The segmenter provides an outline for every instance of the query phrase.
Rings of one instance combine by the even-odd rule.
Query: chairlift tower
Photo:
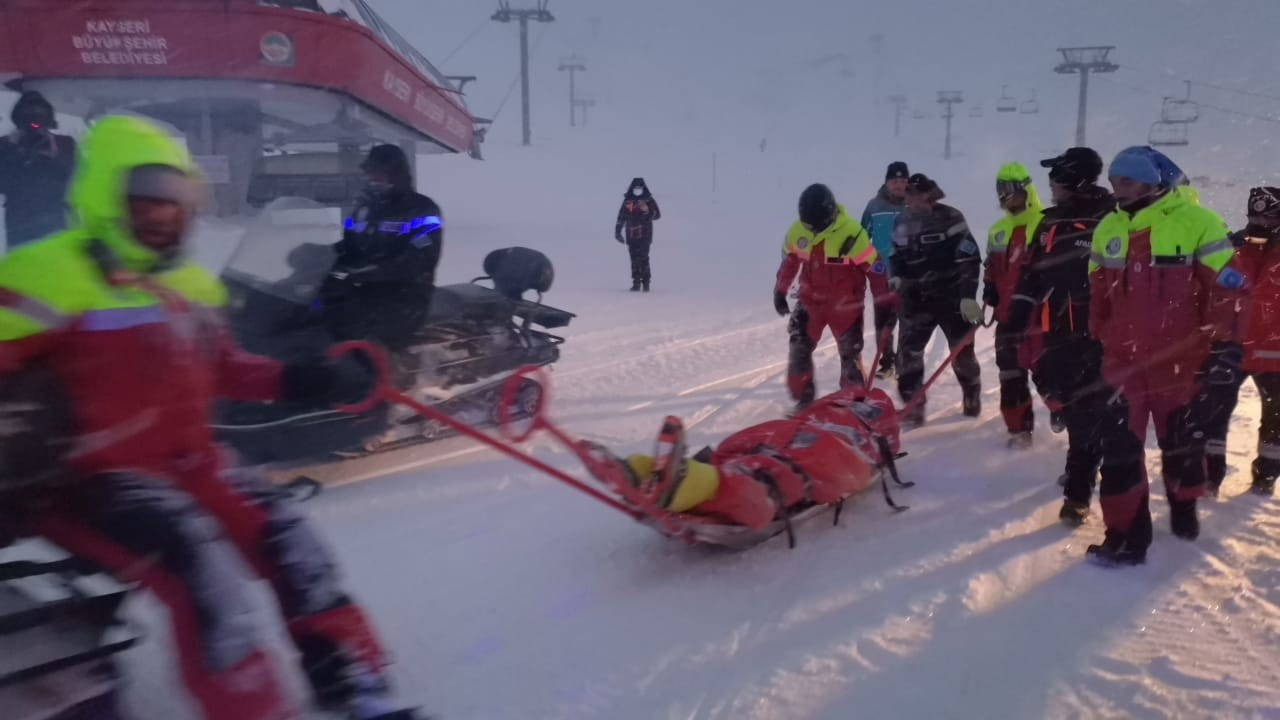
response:
[[[499,0],[499,9],[492,15],[491,20],[502,23],[519,22],[520,28],[521,71],[523,123],[523,146],[531,146],[530,99],[528,29],[529,22],[553,23],[555,18],[547,9],[550,0],[538,0],[536,8],[514,9],[510,8],[510,0]]]
[[[581,109],[582,113],[582,125],[585,129],[588,125],[588,109],[594,107],[596,103],[594,98],[589,97],[587,98],[580,98],[575,100],[575,107]]]
[[[894,137],[899,138],[901,121],[902,116],[906,109],[908,102],[907,98],[903,95],[893,95],[888,98],[889,102],[893,104],[894,108]]]
[[[1076,140],[1076,146],[1086,146],[1086,136],[1088,80],[1090,73],[1108,73],[1117,71],[1119,66],[1109,61],[1108,56],[1115,46],[1083,47],[1061,48],[1057,50],[1063,55],[1064,61],[1055,67],[1055,72],[1062,74],[1079,74],[1080,78]]]
[[[963,103],[963,94],[959,91],[938,91],[937,103],[945,107],[942,116],[945,120],[945,140],[944,159],[951,159],[951,121],[954,116],[953,105]]]
[[[577,102],[576,85],[576,72],[586,72],[586,67],[583,61],[575,56],[566,62],[561,63],[558,68],[559,71],[569,73],[569,81],[570,123],[570,127],[576,127],[576,110],[578,106]]]

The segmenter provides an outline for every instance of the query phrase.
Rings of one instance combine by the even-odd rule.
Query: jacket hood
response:
[[[644,189],[641,197],[650,197],[651,193],[644,179],[639,177],[633,179],[627,188],[624,194],[625,197],[632,197],[631,191],[635,186],[640,186]]]
[[[1027,209],[1024,213],[1028,211],[1042,212],[1044,207],[1037,190],[1026,167],[1020,163],[1014,162],[1002,166],[997,173],[997,182],[1004,181],[1024,182],[1027,195]]]
[[[131,232],[126,201],[126,193],[131,171],[139,166],[156,165],[172,167],[197,180],[199,174],[188,152],[159,128],[142,119],[128,116],[108,116],[93,125],[79,145],[77,168],[70,185],[67,198],[73,214],[73,226],[106,244],[126,267],[137,272],[153,271],[162,259],[159,254],[137,242]]]

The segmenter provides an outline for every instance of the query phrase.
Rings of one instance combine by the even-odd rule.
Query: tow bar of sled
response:
[[[544,386],[531,411],[530,428],[516,436],[508,435],[511,415],[510,405],[517,400],[515,396],[522,380],[540,371],[536,368],[524,368],[510,378],[504,387],[499,405],[499,428],[505,440],[497,438],[457,420],[400,392],[393,384],[388,357],[380,347],[365,341],[347,341],[334,346],[328,353],[330,358],[336,360],[347,354],[363,354],[371,361],[375,371],[375,385],[369,396],[359,402],[338,407],[339,411],[355,414],[366,413],[384,402],[404,406],[425,418],[439,422],[460,434],[482,443],[512,459],[538,470],[639,521],[646,521],[645,513],[621,502],[515,447],[514,443],[523,441],[539,429],[546,430],[575,452],[580,458],[584,458],[584,452],[560,430],[544,419],[542,411],[548,389]]]

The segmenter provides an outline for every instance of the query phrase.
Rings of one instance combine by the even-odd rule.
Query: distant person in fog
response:
[[[22,94],[11,110],[11,118],[15,128],[8,136],[0,139],[0,194],[5,195],[5,221],[6,243],[9,250],[66,228],[67,214],[65,196],[75,164],[76,144],[72,137],[52,133],[57,127],[54,108],[39,92],[29,91]]]
[[[620,243],[626,244],[630,254],[632,279],[631,292],[642,291],[649,292],[651,276],[649,255],[653,237],[653,222],[661,218],[661,213],[658,205],[643,178],[637,177],[630,184],[619,211],[615,228],[615,239]]]

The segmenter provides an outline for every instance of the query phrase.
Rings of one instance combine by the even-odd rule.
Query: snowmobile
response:
[[[497,394],[504,380],[522,366],[546,366],[558,361],[563,338],[549,331],[567,326],[576,315],[540,302],[553,283],[554,269],[545,254],[527,248],[513,247],[492,251],[483,261],[484,274],[467,283],[436,286],[427,316],[403,352],[396,353],[394,378],[398,390],[472,426],[492,426]],[[221,274],[229,293],[230,323],[236,339],[247,351],[289,362],[319,361],[335,341],[327,328],[324,307],[317,296],[335,258],[333,246],[310,241],[332,231],[332,225],[296,221],[319,207],[297,198],[280,200],[249,229]],[[394,408],[374,408],[365,413],[347,414],[322,405],[291,403],[264,404],[223,402],[218,408],[217,435],[253,464],[293,465],[354,457],[435,440],[454,434],[446,425]],[[522,401],[531,407],[542,391],[532,380],[523,386]],[[531,301],[523,296],[529,291],[537,294]]]

